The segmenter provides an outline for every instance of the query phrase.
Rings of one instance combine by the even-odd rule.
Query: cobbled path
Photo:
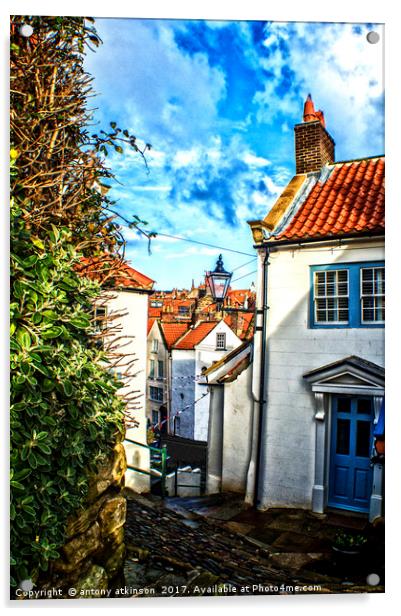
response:
[[[148,507],[143,499],[128,501],[126,529],[126,539],[129,553],[138,548],[138,555],[146,547],[148,566],[154,575],[157,570],[179,575],[176,581],[200,578],[207,580],[209,584],[230,584],[239,588],[249,586],[252,590],[251,594],[292,594],[291,587],[306,585],[310,586],[313,582],[307,575],[295,578],[289,576],[287,572],[272,567],[269,563],[269,551],[256,541],[228,531],[222,523],[195,516],[195,519],[186,519],[177,513],[150,502]],[[161,576],[159,582],[165,581]]]

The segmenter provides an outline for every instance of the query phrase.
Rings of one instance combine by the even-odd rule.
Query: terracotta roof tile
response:
[[[83,257],[76,268],[78,273],[91,279],[98,281],[106,286],[142,289],[152,289],[154,281],[145,275],[131,267],[126,261],[119,261],[113,256],[104,255],[101,257]]]
[[[275,238],[276,240],[289,239],[300,239],[367,232],[384,232],[384,157],[375,158],[329,165],[331,172],[324,181],[318,180],[303,203],[298,211]]]
[[[174,344],[187,332],[189,327],[187,323],[178,323],[174,322],[168,323],[164,322],[160,322],[159,324],[163,333],[166,344],[168,349],[171,349]]]
[[[201,322],[194,328],[189,330],[179,341],[173,345],[175,349],[189,350],[194,348],[198,344],[214,329],[217,324],[217,321],[210,321],[208,322]]]

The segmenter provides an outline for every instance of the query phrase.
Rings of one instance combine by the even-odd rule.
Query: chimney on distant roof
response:
[[[335,158],[334,150],[335,146],[334,141],[326,129],[325,126],[324,114],[321,110],[315,111],[314,104],[310,93],[307,98],[304,105],[303,122],[294,126],[295,136],[295,147],[296,173],[306,173],[318,171],[326,164],[334,163]]]

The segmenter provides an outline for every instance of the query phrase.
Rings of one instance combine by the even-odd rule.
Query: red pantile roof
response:
[[[176,323],[174,322],[170,323],[162,322],[158,322],[161,329],[168,349],[171,349],[174,344],[178,340],[187,332],[189,327],[187,323]]]
[[[334,237],[371,232],[384,232],[384,156],[375,158],[332,164],[324,167],[318,180],[304,200],[299,209],[282,230],[271,239],[282,240]]]
[[[156,318],[161,317],[162,312],[162,308],[160,307],[155,307],[149,306],[148,309],[148,314],[149,318]]]
[[[147,333],[148,335],[156,319],[152,318],[150,318],[148,320],[147,329]]]
[[[225,322],[234,332],[241,340],[248,340],[252,338],[254,331],[254,313],[248,313],[239,311],[233,314],[228,314],[224,319]]]
[[[216,320],[211,322],[201,322],[194,328],[189,330],[174,346],[175,349],[182,349],[189,350],[194,348],[198,344],[214,329],[217,324]]]
[[[81,274],[108,286],[151,290],[155,281],[131,267],[126,261],[119,261],[113,256],[104,255],[101,257],[85,257],[81,259],[79,266],[77,266],[77,271]]]

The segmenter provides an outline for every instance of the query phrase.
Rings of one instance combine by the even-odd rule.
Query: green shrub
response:
[[[27,17],[13,16],[11,26],[11,393],[11,547],[12,586],[28,578],[37,581],[41,571],[47,571],[50,561],[57,558],[64,542],[67,517],[85,504],[89,475],[123,436],[125,403],[117,394],[119,384],[108,367],[106,356],[92,336],[91,309],[100,292],[99,284],[77,275],[75,267],[81,257],[108,253],[117,265],[120,259],[119,248],[124,243],[119,227],[113,220],[110,210],[113,203],[106,197],[107,187],[102,180],[113,177],[101,158],[110,146],[121,153],[121,142],[127,142],[143,157],[132,136],[111,122],[111,132],[100,131],[102,136],[88,134],[91,117],[86,100],[91,94],[91,77],[84,71],[84,51],[101,43],[90,20],[78,17]],[[27,40],[18,33],[21,22],[32,25],[35,33]],[[133,227],[142,221],[135,215]]]
[[[37,578],[40,569],[47,570],[48,560],[58,557],[57,549],[63,544],[66,519],[83,503],[86,494],[88,471],[94,470],[123,432],[124,402],[115,395],[119,384],[103,364],[108,360],[91,339],[90,308],[99,291],[97,284],[77,275],[72,267],[78,256],[70,242],[71,234],[68,230],[52,228],[45,240],[35,240],[25,232],[18,207],[12,208],[12,244],[11,267],[12,284],[11,327],[11,545],[16,581],[28,578]]]

